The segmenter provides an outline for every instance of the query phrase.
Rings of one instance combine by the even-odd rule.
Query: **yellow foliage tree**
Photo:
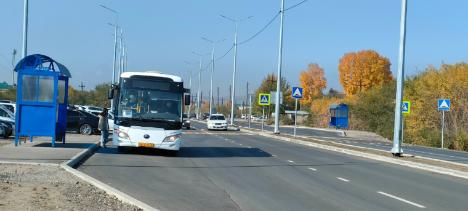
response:
[[[373,50],[363,50],[363,51],[347,53],[340,60],[338,69],[339,69],[340,82],[344,88],[344,92],[348,95],[353,95],[362,91],[365,91],[375,86],[380,86],[384,83],[393,79],[390,69],[391,64],[388,58],[382,56]]]
[[[327,87],[327,82],[325,77],[324,74],[324,70],[317,64],[313,63],[308,65],[308,69],[306,70],[301,71],[299,79],[300,79],[300,83],[303,89],[303,101],[306,105],[310,105],[312,101],[313,98],[319,97],[323,95],[322,90]]]

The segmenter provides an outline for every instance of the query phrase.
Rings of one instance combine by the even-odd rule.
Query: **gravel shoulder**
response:
[[[67,172],[58,166],[23,165],[11,164],[0,164],[0,210],[140,210],[139,208],[122,202],[115,197],[110,195]]]

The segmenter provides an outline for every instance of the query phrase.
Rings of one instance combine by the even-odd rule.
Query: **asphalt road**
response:
[[[392,143],[390,142],[372,139],[366,137],[358,138],[343,137],[339,131],[333,132],[312,129],[310,128],[298,128],[296,132],[297,136],[303,136],[312,137],[328,141],[336,142],[344,144],[388,151],[390,151],[392,147]],[[427,147],[418,146],[410,145],[404,145],[403,150],[404,153],[431,158],[459,163],[468,164],[468,152],[455,151],[451,150]],[[293,128],[289,126],[285,127],[280,127],[280,132],[286,134],[293,134]],[[261,129],[261,123],[255,122],[251,123],[251,128]],[[241,126],[248,127],[248,123],[244,121],[239,121],[235,123]],[[274,128],[271,126],[264,126],[264,130],[273,132]]]
[[[192,130],[186,132],[182,149],[176,158],[160,151],[150,150],[139,150],[119,155],[115,148],[101,149],[81,166],[80,170],[134,197],[162,210],[417,210],[421,209],[432,210],[467,210],[468,181],[384,163],[366,160],[342,154],[326,151],[239,132],[210,132],[203,130]],[[201,123],[192,123],[197,128],[205,128]]]

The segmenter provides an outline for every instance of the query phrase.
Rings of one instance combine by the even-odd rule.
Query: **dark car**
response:
[[[186,127],[184,128],[189,129],[191,128],[191,124],[189,118],[187,118],[187,114],[183,114],[183,120],[182,127]]]
[[[73,109],[68,109],[67,114],[67,131],[75,131],[83,135],[90,135],[97,132],[98,130],[98,126],[99,118],[96,116],[92,114],[85,112]]]
[[[13,133],[14,127],[14,122],[12,122],[0,120],[0,137],[6,138],[10,137]]]
[[[204,120],[208,118],[209,118],[210,114],[208,113],[203,113],[202,117],[203,119]]]

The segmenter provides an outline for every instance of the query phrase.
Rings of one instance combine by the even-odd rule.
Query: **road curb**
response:
[[[427,171],[440,174],[453,176],[459,178],[468,179],[468,172],[460,171],[432,165],[419,163],[411,161],[407,161],[399,159],[387,157],[379,155],[348,149],[316,143],[305,141],[287,137],[282,137],[271,134],[268,134],[264,132],[250,131],[244,128],[243,132],[249,133],[253,133],[256,135],[261,135],[265,137],[274,138],[274,139],[303,145],[313,147],[330,151],[338,152],[354,156],[363,157],[369,159],[390,163],[413,168]],[[319,139],[309,137],[310,139],[318,141],[324,141]]]
[[[84,159],[92,155],[98,148],[99,150],[99,143],[101,142],[95,142],[95,143],[91,145],[91,146],[77,154],[67,161],[66,161],[62,164],[69,166],[73,168],[80,162]]]
[[[60,166],[60,164],[56,163],[46,163],[30,162],[13,161],[6,161],[0,160],[0,164],[10,164],[27,165],[44,166]]]
[[[62,168],[73,175],[90,184],[102,190],[108,194],[114,196],[123,202],[136,206],[144,210],[151,211],[159,211],[159,210],[131,196],[108,185],[82,172],[75,169],[74,167],[88,157],[95,153],[99,148],[99,142],[97,142],[78,154],[73,157],[69,160],[59,165]]]

